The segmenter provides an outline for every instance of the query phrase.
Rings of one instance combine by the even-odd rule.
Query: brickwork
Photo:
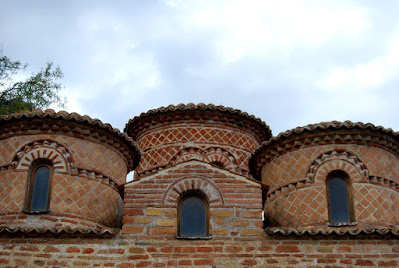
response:
[[[0,117],[0,228],[0,267],[291,267],[399,267],[399,134],[370,124],[330,122],[307,126],[283,133],[273,139],[267,125],[259,119],[237,110],[220,106],[188,104],[164,107],[144,113],[130,120],[125,130],[138,144],[142,153],[142,160],[134,140],[96,119],[63,112],[41,111]],[[52,164],[54,173],[51,181],[50,210],[36,214],[24,211],[30,173],[35,162],[44,159]],[[337,171],[347,175],[345,182],[349,191],[354,215],[351,222],[336,226],[329,222],[327,184],[329,176]],[[208,232],[202,236],[179,236],[180,205],[190,193],[201,197],[205,206]],[[126,173],[137,167],[133,182],[125,183]]]
[[[263,233],[262,226],[262,207],[261,203],[262,191],[259,183],[209,164],[195,160],[192,160],[161,171],[156,174],[143,177],[136,182],[131,182],[125,186],[125,195],[124,224],[121,232],[128,234],[134,234],[140,236],[159,237],[165,239],[173,239],[177,232],[177,210],[178,198],[184,193],[191,190],[198,190],[205,194],[209,201],[210,223],[210,233],[214,238],[221,237],[239,238],[248,237],[261,237]]]
[[[10,238],[2,238],[0,249],[0,265],[7,267],[83,267],[93,266],[126,268],[124,267],[312,267],[316,268],[329,267],[397,267],[399,263],[399,244],[397,239],[390,240],[382,237],[359,236],[354,240],[348,236],[336,236],[326,238],[314,237],[301,237],[293,239],[285,237],[266,237],[261,241],[234,241],[222,240],[200,241],[164,240],[142,240],[120,237],[106,241],[102,239],[84,238],[66,238],[62,239],[52,238],[50,243],[40,238],[31,238],[27,244],[26,239]]]
[[[368,175],[387,179],[399,185],[399,158],[392,153],[384,149],[352,144],[329,144],[331,145],[313,146],[310,145],[289,153],[283,155],[264,165],[262,172],[265,175],[262,175],[263,182],[270,186],[270,192],[290,183],[294,183],[303,179],[307,176],[313,161],[324,154],[335,150],[338,151],[344,151],[356,157],[368,171]]]
[[[166,167],[172,165],[178,161],[183,161],[178,158],[185,156],[184,161],[191,159],[199,159],[208,162],[222,162],[228,170],[247,173],[249,172],[248,165],[248,160],[251,154],[259,144],[256,138],[247,132],[237,130],[217,123],[210,124],[205,123],[201,124],[189,123],[174,124],[169,126],[165,126],[160,130],[156,130],[142,135],[138,138],[137,143],[140,149],[144,152],[140,163],[136,170],[137,174],[145,173],[157,168]],[[194,142],[195,147],[191,146]]]
[[[117,187],[125,182],[127,172],[133,162],[125,147],[131,140],[110,128],[106,132],[100,127],[109,127],[87,117],[81,117],[75,114],[59,113],[55,114],[52,110],[44,112],[40,111],[0,118],[0,185],[0,229],[28,231],[32,230],[58,232],[62,230],[73,231],[75,230],[101,232],[108,230],[114,232],[113,228],[121,226],[122,218],[123,202]],[[45,160],[51,164],[52,173],[49,183],[49,211],[45,211],[39,214],[30,214],[38,211],[31,211],[26,206],[30,197],[29,192],[33,187],[30,183],[31,171],[36,162]],[[52,121],[53,117],[61,117],[58,121]],[[67,119],[63,128],[61,121]],[[135,150],[132,144],[131,150]]]
[[[13,161],[19,161],[17,153],[29,153],[35,143],[41,144],[44,141],[48,141],[49,144],[56,143],[59,147],[63,147],[69,153],[71,164],[74,168],[84,169],[101,174],[105,177],[111,178],[118,184],[124,183],[126,179],[127,166],[125,161],[117,161],[121,158],[120,154],[106,145],[96,142],[84,139],[73,137],[60,133],[51,135],[45,134],[20,136],[16,136],[5,139],[0,139],[0,150],[7,151],[7,153],[2,154],[0,151],[0,168],[6,166],[12,165]],[[25,168],[29,167],[26,164],[31,164],[25,162]]]
[[[329,222],[329,215],[326,180],[331,172],[340,171],[348,175],[353,209],[353,223],[359,227],[378,227],[397,228],[399,221],[399,211],[397,207],[399,199],[399,187],[398,183],[399,165],[399,157],[397,153],[390,133],[384,134],[366,131],[361,128],[356,135],[343,133],[336,129],[316,134],[305,132],[301,133],[300,130],[281,135],[267,145],[271,148],[264,147],[269,154],[265,154],[261,161],[265,161],[261,174],[263,182],[270,187],[265,201],[265,213],[269,226],[292,227],[327,227]],[[364,140],[370,141],[369,145],[358,144]],[[316,131],[317,127],[309,126],[310,130]],[[378,139],[370,137],[374,136],[380,135]],[[296,144],[296,148],[287,144]],[[298,132],[294,138],[290,137]]]

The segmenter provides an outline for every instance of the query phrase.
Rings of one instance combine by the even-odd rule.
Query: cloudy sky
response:
[[[68,97],[68,111],[86,114],[123,129],[128,119],[152,109],[173,104],[195,102],[212,103],[240,109],[261,118],[271,127],[274,135],[300,125],[332,120],[347,120],[369,122],[399,130],[399,15],[399,1],[317,1],[271,1],[175,0],[99,1],[1,0],[0,43],[6,56],[29,64],[28,71],[19,77],[38,71],[50,60],[60,67],[64,73],[62,94]]]

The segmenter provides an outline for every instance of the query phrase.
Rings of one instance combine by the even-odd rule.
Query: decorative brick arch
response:
[[[181,163],[186,162],[190,160],[196,159],[197,160],[203,160],[203,151],[201,148],[195,147],[187,147],[189,148],[184,148],[179,151],[173,156],[169,162],[169,165],[175,165]]]
[[[314,160],[310,167],[306,177],[308,182],[312,183],[318,181],[324,181],[329,173],[336,170],[341,170],[348,174],[352,181],[360,182],[361,181],[367,181],[369,177],[369,172],[365,166],[357,156],[350,152],[346,151],[334,151],[336,150],[324,153]]]
[[[183,178],[176,181],[168,187],[163,197],[162,202],[165,205],[169,205],[176,206],[178,202],[179,197],[185,192],[192,190],[198,190],[205,194],[208,199],[211,206],[224,205],[224,198],[222,193],[220,189],[212,182],[208,179],[201,177],[197,177],[193,178]]]
[[[231,153],[224,149],[219,147],[210,147],[212,148],[207,148],[204,152],[204,161],[209,163],[213,163],[217,162],[222,163],[227,170],[229,170],[233,171],[237,169],[238,169],[238,165],[236,159]]]
[[[51,161],[55,170],[59,172],[70,172],[73,166],[73,161],[72,157],[70,153],[65,147],[54,141],[48,140],[38,140],[30,143],[22,147],[16,154],[14,158],[13,163],[14,167],[18,170],[28,170],[32,162],[37,159],[47,159]]]
[[[231,171],[235,171],[239,169],[236,158],[231,153],[224,149],[219,147],[211,147],[206,149],[202,149],[197,147],[190,147],[188,148],[184,148],[177,152],[174,157],[170,160],[169,165],[177,165],[175,164],[186,162],[194,159],[202,161],[209,163],[222,163],[224,168]]]

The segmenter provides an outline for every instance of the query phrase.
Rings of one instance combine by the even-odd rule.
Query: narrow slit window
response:
[[[208,219],[207,204],[205,200],[201,197],[196,195],[189,195],[181,200],[179,208],[179,228],[178,235],[184,237],[204,237],[208,235]]]
[[[32,171],[29,183],[29,192],[28,192],[26,209],[28,212],[37,213],[44,212],[48,211],[49,207],[50,183],[51,183],[52,167],[47,165],[38,165],[32,169]]]
[[[351,214],[352,212],[350,196],[350,191],[349,186],[347,180],[338,174],[333,174],[328,181],[328,197],[330,220],[331,224],[348,223],[352,222],[352,218]]]

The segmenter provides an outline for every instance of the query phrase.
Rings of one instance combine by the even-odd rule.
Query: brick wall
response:
[[[265,214],[269,220],[271,226],[297,227],[326,226],[328,219],[328,213],[326,180],[329,173],[335,170],[341,170],[347,173],[350,178],[353,197],[355,219],[359,226],[376,226],[395,227],[399,222],[399,196],[398,192],[399,187],[397,183],[399,171],[399,159],[390,151],[375,147],[352,144],[331,144],[329,145],[308,145],[282,155],[265,164],[262,171],[262,179],[264,183],[270,186],[265,206]]]
[[[177,232],[176,226],[177,222],[177,208],[178,200],[182,193],[192,190],[198,190],[205,194],[209,201],[210,223],[210,234],[214,237],[224,237],[237,238],[262,236],[262,194],[261,185],[257,182],[236,174],[197,160],[192,160],[161,171],[155,174],[140,178],[137,182],[133,181],[125,186],[125,199],[123,233],[135,234],[141,237],[146,236],[173,239]]]
[[[241,241],[221,239],[216,239],[204,241],[163,240],[139,239],[126,235],[109,238],[81,237],[49,237],[43,236],[37,237],[15,236],[2,237],[0,241],[0,266],[5,267],[85,267],[89,266],[112,267],[227,267],[397,267],[399,263],[399,243],[397,239],[389,236],[382,236],[359,235],[355,237],[349,236],[331,236],[327,237],[319,236],[282,237],[270,236],[255,240]]]
[[[118,218],[122,212],[123,202],[117,190],[117,185],[126,181],[127,166],[125,161],[118,151],[111,147],[96,141],[61,133],[54,134],[32,133],[28,131],[11,137],[0,139],[0,182],[2,186],[0,190],[0,216],[0,227],[49,228],[57,226],[57,228],[84,228],[101,226],[118,227]],[[50,196],[50,212],[45,215],[52,217],[57,217],[57,220],[41,222],[33,219],[40,219],[42,215],[32,215],[28,217],[22,210],[24,209],[30,166],[35,159],[49,159],[53,163],[54,171]]]

